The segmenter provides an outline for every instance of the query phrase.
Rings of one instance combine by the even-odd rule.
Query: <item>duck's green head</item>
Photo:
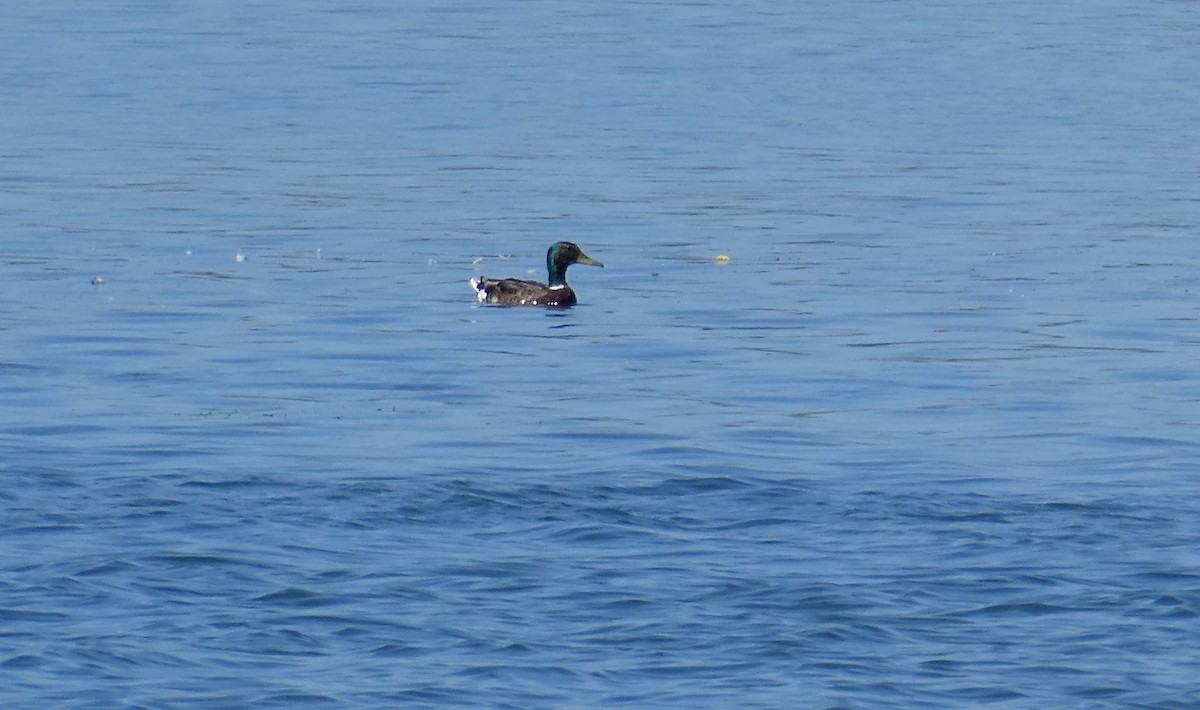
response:
[[[567,267],[576,263],[604,267],[601,262],[592,258],[583,252],[577,244],[563,241],[552,244],[547,253],[547,265],[549,276],[549,286],[564,285]]]

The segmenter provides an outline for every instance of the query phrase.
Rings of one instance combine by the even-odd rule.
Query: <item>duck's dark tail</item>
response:
[[[476,297],[478,301],[482,302],[487,299],[487,294],[486,279],[483,277],[479,277],[475,278],[471,278],[469,282],[472,287],[476,292]]]

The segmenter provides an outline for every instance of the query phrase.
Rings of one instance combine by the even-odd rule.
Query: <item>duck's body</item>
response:
[[[470,279],[470,283],[476,290],[476,297],[480,302],[492,304],[558,307],[569,307],[577,304],[577,298],[570,286],[551,287],[544,283],[515,279],[491,279],[484,277]]]
[[[491,279],[484,277],[473,278],[469,281],[476,292],[477,300],[483,303],[522,306],[569,307],[577,304],[577,297],[566,281],[566,270],[572,264],[577,263],[604,267],[602,263],[588,256],[576,245],[570,242],[558,242],[551,246],[547,253],[548,283],[543,283],[518,279]]]

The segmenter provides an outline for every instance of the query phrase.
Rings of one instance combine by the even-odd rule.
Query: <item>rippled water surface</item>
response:
[[[0,23],[0,695],[5,707],[846,707],[1193,707],[1200,704],[1200,438],[1200,106],[1195,101],[1200,5],[1188,2],[878,2],[138,3],[15,4]],[[570,271],[581,305],[559,312],[476,306],[466,282],[472,275],[541,277],[546,246],[569,237],[607,265]]]

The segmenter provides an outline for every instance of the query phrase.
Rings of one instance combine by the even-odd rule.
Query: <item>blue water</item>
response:
[[[145,3],[14,3],[0,15],[0,706],[19,708],[434,707],[587,708],[1195,707],[1200,704],[1200,250],[1200,105],[1195,101],[1200,5],[1188,2],[865,2]],[[581,305],[564,313],[477,306],[466,281],[473,275],[541,277],[546,246],[569,237],[607,266],[570,271]]]

